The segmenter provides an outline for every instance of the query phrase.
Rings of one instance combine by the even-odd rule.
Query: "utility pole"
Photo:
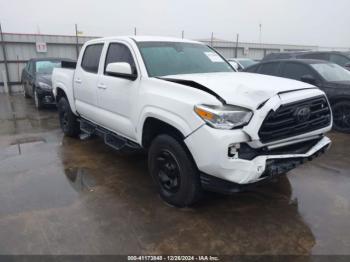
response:
[[[213,47],[214,35],[213,31],[211,34],[211,47]]]
[[[12,90],[11,91],[11,86],[9,76],[9,71],[7,58],[5,44],[3,36],[3,32],[2,29],[1,24],[0,22],[0,36],[1,44],[3,55],[4,62],[5,68],[6,79],[4,79],[4,88],[7,83],[8,89],[9,94],[11,94]]]
[[[75,24],[75,28],[76,42],[76,54],[78,60],[79,54],[79,45],[78,32],[78,28],[77,24]]]
[[[182,30],[182,39],[184,39],[184,30]]]
[[[262,25],[260,22],[259,27],[259,40],[261,46],[262,43]]]
[[[236,41],[235,54],[235,58],[239,57],[238,56],[238,47],[239,39],[239,35],[237,32]]]
[[[137,29],[138,28],[134,27],[134,34],[136,37],[137,33]]]

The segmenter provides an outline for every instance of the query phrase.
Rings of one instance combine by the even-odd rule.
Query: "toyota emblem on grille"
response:
[[[311,115],[311,111],[309,107],[303,107],[296,109],[295,114],[296,119],[299,123],[304,122],[308,120],[309,120],[309,119]]]

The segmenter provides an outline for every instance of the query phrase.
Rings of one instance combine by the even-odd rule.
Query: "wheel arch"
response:
[[[67,99],[68,101],[70,106],[73,113],[77,115],[77,111],[76,110],[74,98],[72,92],[70,92],[67,90],[66,90],[65,86],[58,84],[54,87],[53,91],[56,102],[57,104],[62,97],[68,98]]]
[[[152,116],[148,116],[144,121],[142,127],[141,145],[145,148],[149,147],[154,138],[161,134],[167,134],[173,137],[177,140],[182,142],[185,138],[185,136],[182,131],[181,131],[177,128],[163,120],[159,119],[158,117]]]

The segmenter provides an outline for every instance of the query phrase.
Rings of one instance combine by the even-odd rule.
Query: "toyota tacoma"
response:
[[[97,135],[101,136],[106,144],[118,150],[145,150],[148,154],[148,164],[149,172],[156,184],[162,198],[169,204],[180,207],[189,206],[198,200],[203,190],[214,191],[229,194],[237,192],[284,174],[301,164],[318,156],[326,151],[332,142],[324,134],[331,129],[332,115],[327,98],[321,90],[307,83],[270,76],[236,72],[228,62],[212,48],[202,43],[181,39],[157,37],[137,36],[133,37],[113,37],[91,40],[84,44],[74,69],[70,68],[55,68],[52,77],[54,95],[58,106],[59,118],[64,134],[71,137]]]

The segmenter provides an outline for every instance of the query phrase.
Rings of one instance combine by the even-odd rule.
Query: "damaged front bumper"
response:
[[[210,191],[219,192],[225,194],[230,194],[235,193],[246,190],[269,181],[275,178],[285,174],[298,166],[312,160],[326,152],[330,146],[331,142],[328,137],[323,137],[318,143],[305,154],[276,155],[262,156],[258,156],[256,160],[259,162],[264,161],[266,166],[265,167],[265,171],[260,175],[258,179],[245,184],[241,184],[225,180],[215,176],[210,175],[203,173],[200,174],[200,178],[203,189]]]
[[[231,130],[227,131],[217,130],[204,125],[194,133],[186,138],[185,142],[193,157],[201,174],[201,181],[204,189],[226,193],[232,193],[261,182],[286,173],[301,164],[322,154],[330,147],[331,141],[328,137],[320,135],[314,136],[304,136],[303,140],[298,141],[292,140],[292,144],[284,144],[274,145],[270,147],[250,148],[251,153],[242,145],[247,145],[249,138],[242,130]],[[233,156],[228,155],[228,149],[233,145],[237,146],[237,153]]]

